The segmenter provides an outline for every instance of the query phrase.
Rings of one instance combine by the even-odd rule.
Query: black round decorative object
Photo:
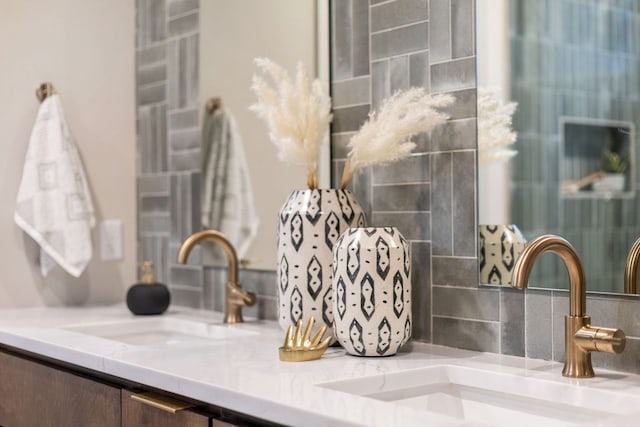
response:
[[[131,312],[137,315],[153,315],[162,314],[168,307],[170,303],[170,294],[166,285],[155,282],[152,271],[152,263],[147,261],[143,263],[143,268],[144,273],[142,279],[142,283],[135,284],[129,288],[126,297],[127,306]]]

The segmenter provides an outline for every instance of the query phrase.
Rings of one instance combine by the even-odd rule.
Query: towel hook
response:
[[[48,97],[56,93],[56,91],[52,83],[50,82],[44,82],[39,85],[36,90],[36,96],[39,101],[42,102]]]
[[[207,101],[206,105],[206,109],[209,114],[211,114],[222,107],[222,101],[220,97],[212,97]]]

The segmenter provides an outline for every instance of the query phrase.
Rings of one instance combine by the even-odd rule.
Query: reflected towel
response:
[[[240,259],[245,256],[251,242],[257,233],[259,222],[255,207],[249,171],[241,138],[234,118],[225,108],[218,108],[213,113],[205,115],[202,140],[203,178],[202,201],[202,227],[220,230],[234,246]]]
[[[41,271],[44,277],[57,264],[74,277],[78,277],[84,271],[92,256],[91,228],[95,225],[94,209],[84,170],[70,131],[65,119],[59,95],[51,95],[41,103],[29,142],[13,220],[37,242],[41,251],[40,263]]]

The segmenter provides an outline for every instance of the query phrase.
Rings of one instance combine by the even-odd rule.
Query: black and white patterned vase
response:
[[[348,353],[358,356],[385,356],[394,355],[411,338],[411,257],[408,243],[395,227],[371,227],[367,228],[351,228],[343,234],[334,249],[333,296],[335,337]]]
[[[479,225],[480,255],[480,283],[484,284],[507,285],[511,285],[512,271],[518,257],[524,249],[526,240],[518,228],[514,224],[509,225],[496,224],[492,225]]]
[[[333,335],[333,305],[331,288],[332,278],[332,251],[340,236],[347,228],[367,225],[364,211],[350,191],[334,189],[317,189],[315,190],[298,190],[293,192],[279,212],[277,256],[278,266],[277,273],[278,293],[278,318],[283,331],[300,320],[306,323],[309,317],[314,317],[317,322],[324,322],[328,327],[327,336]]]

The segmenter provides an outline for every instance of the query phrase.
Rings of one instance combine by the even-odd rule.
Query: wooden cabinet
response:
[[[0,345],[0,427],[31,427],[35,426],[66,427],[112,427],[226,427],[249,426],[272,426],[273,424],[208,404],[184,400],[185,408],[172,413],[150,405],[148,399],[134,400],[131,396],[140,394],[139,389],[144,389],[144,385],[66,365],[59,367],[60,362],[32,358]],[[175,402],[181,398],[155,392],[162,400]]]
[[[61,370],[2,352],[0,352],[0,425],[8,427],[35,426],[90,426],[119,427],[121,422],[121,410],[120,405],[121,389]]]

